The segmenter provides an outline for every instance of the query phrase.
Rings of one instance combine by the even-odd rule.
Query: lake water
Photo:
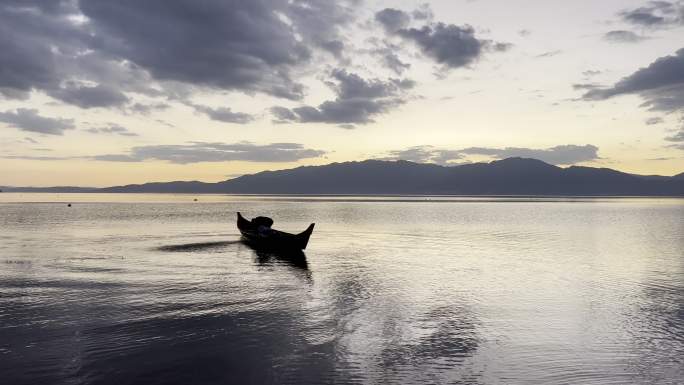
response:
[[[71,194],[2,194],[0,203],[0,384],[98,384],[301,383],[421,384],[434,383],[481,384],[680,384],[684,382],[684,199],[618,199],[285,197]],[[276,228],[297,233],[316,221],[316,227],[303,260],[259,253],[240,243],[235,224],[236,210],[248,216],[273,216]]]

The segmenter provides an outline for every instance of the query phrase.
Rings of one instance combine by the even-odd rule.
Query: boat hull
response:
[[[237,226],[245,242],[256,248],[267,250],[302,250],[306,249],[310,237],[316,224],[312,223],[304,232],[297,234],[292,234],[276,230],[271,230],[266,234],[258,232],[256,226],[246,219],[238,212],[237,215]]]

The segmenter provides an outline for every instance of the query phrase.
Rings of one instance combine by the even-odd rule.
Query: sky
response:
[[[684,1],[445,0],[441,1],[297,0],[0,0],[0,186],[103,186],[173,180],[219,181],[255,172],[367,159],[404,160],[454,165],[518,156],[535,158],[564,167],[575,165],[612,168],[631,173],[672,175],[684,172]]]

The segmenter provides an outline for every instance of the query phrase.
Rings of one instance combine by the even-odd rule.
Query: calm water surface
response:
[[[38,384],[345,383],[564,384],[680,384],[684,382],[684,199],[583,199],[274,197],[199,196],[167,195],[0,194],[0,375],[2,384]],[[316,221],[316,229],[303,259],[259,253],[240,243],[234,223],[236,210],[248,216],[273,216],[277,228],[297,233]]]

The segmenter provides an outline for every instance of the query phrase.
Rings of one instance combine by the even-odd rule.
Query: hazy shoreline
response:
[[[521,195],[405,195],[319,194],[201,194],[179,193],[110,193],[106,192],[88,193],[9,192],[0,194],[0,204],[63,203],[184,203],[192,204],[207,203],[221,203],[234,201],[241,202],[340,202],[363,203],[486,203],[524,203],[547,202],[569,203],[594,202],[646,201],[650,202],[663,201],[684,204],[684,197],[680,196],[565,196]]]

